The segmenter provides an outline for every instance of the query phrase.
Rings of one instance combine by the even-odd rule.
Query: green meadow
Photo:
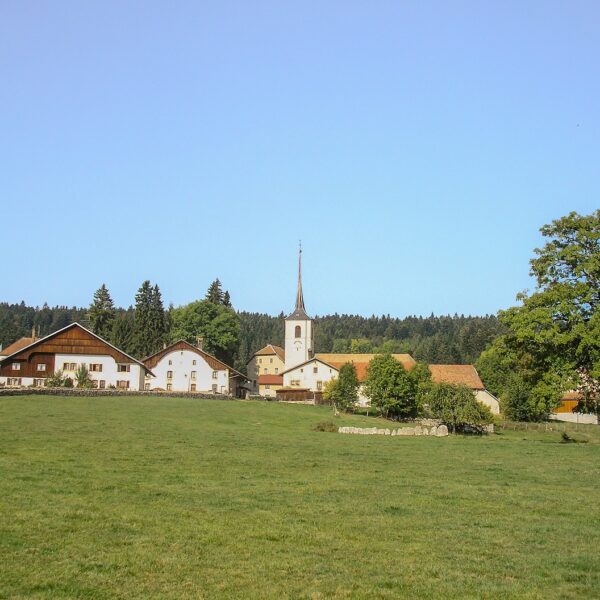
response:
[[[483,437],[420,438],[346,435],[314,431],[315,424],[330,419],[341,425],[372,426],[378,420],[361,416],[333,417],[329,408],[259,402],[140,398],[0,397],[0,598],[257,598],[310,598],[600,598],[600,436],[592,426],[571,434],[579,443],[563,443],[560,432],[506,431]]]

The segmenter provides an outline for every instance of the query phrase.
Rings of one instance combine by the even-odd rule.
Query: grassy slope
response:
[[[0,404],[0,598],[393,598],[404,597],[483,598],[587,598],[600,596],[599,444],[559,444],[560,434],[509,432],[484,438],[396,438],[318,433],[310,430],[316,422],[331,417],[328,408],[266,403],[151,399],[1,398]],[[339,424],[373,424],[373,418],[342,417]]]

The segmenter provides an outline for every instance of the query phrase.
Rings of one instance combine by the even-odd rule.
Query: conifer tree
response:
[[[208,289],[206,294],[205,299],[215,304],[223,304],[224,297],[220,280],[217,277],[211,284]]]
[[[134,330],[132,311],[120,313],[114,320],[110,339],[112,344],[130,355],[135,353],[133,334]]]
[[[152,317],[154,291],[149,280],[145,280],[135,296],[136,303],[134,312],[133,335],[133,345],[134,353],[139,357],[143,357],[151,354],[153,346]]]
[[[227,291],[225,291],[222,302],[224,306],[228,308],[232,308],[232,305],[229,292]]]
[[[156,284],[152,290],[152,294],[149,317],[151,336],[151,347],[148,354],[152,354],[162,348],[167,339],[168,330],[167,325],[167,321],[160,290]]]
[[[94,293],[93,300],[88,311],[87,318],[93,332],[104,339],[108,339],[111,336],[113,324],[115,317],[115,310],[112,298],[104,282],[99,289]]]

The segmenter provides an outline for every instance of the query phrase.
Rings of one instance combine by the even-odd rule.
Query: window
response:
[[[303,368],[302,369],[301,367],[300,372],[303,373]]]
[[[192,380],[196,380],[196,373],[198,372],[194,371],[191,371],[191,372],[190,376]]]
[[[196,366],[197,362],[195,359],[192,361],[192,365],[195,366]]]
[[[34,387],[43,387],[45,384],[45,379],[34,379],[33,382]]]
[[[147,391],[151,390],[150,389],[150,383],[145,383],[144,388]]]
[[[212,374],[212,379],[218,379],[218,371],[213,371]]]
[[[298,380],[291,380],[290,383],[291,386],[298,386],[300,385],[300,381]]]
[[[190,389],[190,391],[195,392],[196,390],[196,384],[191,384]]]
[[[323,387],[323,382],[321,381],[317,381],[317,391],[321,391]]]
[[[74,371],[78,368],[77,367],[76,363],[69,363],[65,362],[64,364],[63,362],[63,371]]]
[[[169,360],[168,363],[169,366],[173,365],[172,364],[172,360]]]
[[[298,324],[295,328],[295,336],[296,338],[300,338],[301,336],[301,326],[299,325]]]
[[[100,380],[99,383],[99,389],[105,389],[106,385],[106,384],[105,380]]]
[[[270,385],[265,385],[265,389],[269,390],[270,389]]]
[[[46,370],[46,364],[44,363],[38,363],[36,369],[39,372],[45,372]]]
[[[117,383],[117,388],[122,389],[129,389],[129,386],[130,382],[125,380],[119,380],[115,383]]]
[[[271,358],[270,361],[271,365],[273,362],[273,358]]]
[[[167,379],[172,379],[173,375],[173,371],[167,371]]]
[[[264,374],[268,374],[268,369],[266,368],[264,368]]]
[[[97,388],[98,386],[98,381],[94,380],[91,380],[91,384],[93,388]]]
[[[128,364],[118,364],[117,367],[117,371],[120,372],[130,372],[130,365]]]
[[[262,359],[260,358],[258,358],[257,361],[260,365],[262,361]]]
[[[278,368],[275,368],[274,370],[275,374],[278,374]]]
[[[21,378],[7,378],[7,385],[10,386],[20,386],[21,384]]]
[[[172,384],[170,383],[168,383],[166,387],[167,391],[172,391]]]
[[[89,371],[92,372],[102,372],[103,368],[103,365],[101,364],[92,364],[90,363],[89,367]]]
[[[313,373],[316,373],[314,374],[318,373],[318,368],[319,367],[315,366],[313,368]]]
[[[12,365],[12,369],[13,371],[17,371],[21,369],[21,364],[18,362],[13,362]]]
[[[212,391],[213,393],[217,393],[218,388],[217,384],[213,384],[212,387]]]

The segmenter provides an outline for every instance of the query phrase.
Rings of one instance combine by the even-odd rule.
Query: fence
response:
[[[516,431],[528,431],[551,432],[571,432],[575,431],[588,432],[596,431],[599,425],[556,421],[552,421],[541,423],[515,422],[511,421],[503,421],[496,424],[498,428]]]

